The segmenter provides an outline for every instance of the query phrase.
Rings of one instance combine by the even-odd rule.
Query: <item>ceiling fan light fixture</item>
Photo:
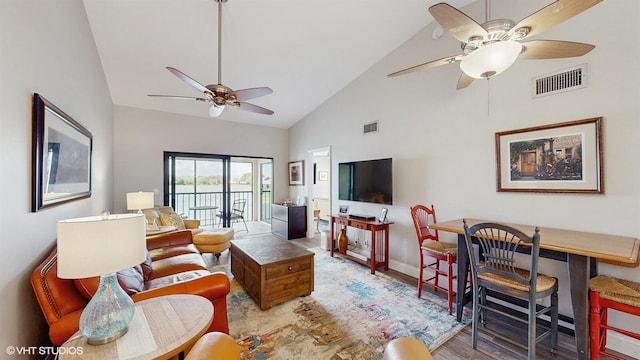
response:
[[[225,109],[225,105],[221,105],[219,106],[214,104],[209,107],[209,113],[210,117],[216,117],[220,116]]]
[[[503,72],[509,68],[517,59],[522,49],[522,44],[515,41],[500,41],[482,47],[470,53],[463,58],[460,64],[461,70],[470,77],[477,79],[487,79]]]

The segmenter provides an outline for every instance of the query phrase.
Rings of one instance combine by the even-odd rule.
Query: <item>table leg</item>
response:
[[[370,262],[370,266],[371,274],[375,274],[376,266],[376,255],[375,250],[377,245],[376,240],[376,239],[377,228],[375,227],[372,228],[371,229],[371,252],[370,256],[371,256]]]
[[[468,252],[465,237],[463,234],[459,234],[457,242],[457,280],[456,303],[456,318],[459,323],[462,319],[463,309],[466,302],[466,284],[468,280],[469,265]]]
[[[384,245],[385,257],[385,271],[388,271],[389,269],[389,229],[388,225],[386,226],[385,227],[385,241]]]
[[[589,290],[589,279],[593,276],[597,275],[596,261],[587,256],[568,254],[568,271],[574,322],[577,359],[589,359],[589,300],[588,296]]]

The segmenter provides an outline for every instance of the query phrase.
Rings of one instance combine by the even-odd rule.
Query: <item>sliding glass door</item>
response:
[[[174,208],[176,212],[192,219],[199,219],[202,226],[216,226],[227,218],[220,215],[229,211],[229,188],[230,156],[202,154],[172,153],[165,152],[165,181],[164,202]]]
[[[258,220],[267,222],[270,220],[272,159],[262,158],[233,157],[223,155],[165,152],[164,157],[164,203],[173,207],[177,213],[189,218],[200,220],[202,226],[225,227],[231,226],[231,219],[238,220],[237,216],[229,217],[235,202],[236,214],[241,206],[243,221],[248,222]],[[238,229],[245,228],[243,223]]]

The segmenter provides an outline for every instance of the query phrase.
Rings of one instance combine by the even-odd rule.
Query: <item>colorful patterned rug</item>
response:
[[[421,340],[432,351],[456,334],[470,321],[466,318],[461,324],[448,314],[445,300],[424,292],[421,300],[416,297],[416,288],[397,281],[379,270],[373,276],[366,267],[339,257],[331,258],[327,251],[316,248],[310,250],[315,252],[315,288],[311,296],[296,298],[262,312],[237,281],[233,280],[227,306],[230,326],[230,335],[235,338],[242,348],[242,359],[352,359],[357,360],[380,359],[386,344],[392,339],[405,336],[412,336]]]

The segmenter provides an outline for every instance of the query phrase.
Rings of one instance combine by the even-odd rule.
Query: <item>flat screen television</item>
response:
[[[392,205],[393,195],[392,168],[392,158],[370,160],[338,163],[338,176],[339,180],[338,187],[338,200],[344,200],[385,204]]]

